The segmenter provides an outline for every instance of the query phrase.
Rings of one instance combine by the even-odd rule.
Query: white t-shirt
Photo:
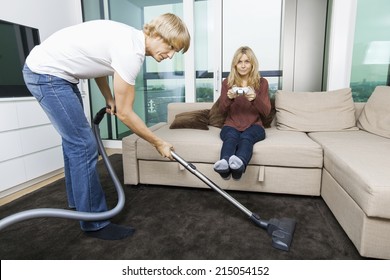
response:
[[[132,85],[135,85],[135,80],[145,59],[145,39],[143,31],[134,28],[124,24],[108,20],[96,20],[86,22],[60,30],[52,35],[41,44],[33,48],[25,62],[32,71],[41,74],[48,74],[62,78],[72,83],[78,83],[79,79],[88,79],[111,75],[117,72],[123,80]]]

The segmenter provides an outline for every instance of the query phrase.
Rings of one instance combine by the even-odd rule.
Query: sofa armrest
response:
[[[122,155],[124,175],[124,184],[138,185],[139,181],[139,173],[137,153],[137,141],[141,138],[134,133],[128,136],[127,136],[122,139]],[[156,124],[149,128],[152,132],[167,124],[164,122]],[[150,145],[151,149],[154,148]]]
[[[167,108],[168,108],[167,120],[168,124],[171,124],[174,120],[176,115],[180,113],[193,111],[197,110],[210,109],[214,103],[210,102],[194,102],[192,103],[169,103]]]

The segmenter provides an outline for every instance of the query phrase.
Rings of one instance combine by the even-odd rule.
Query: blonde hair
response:
[[[175,15],[170,13],[166,13],[157,17],[148,23],[144,25],[143,31],[147,36],[154,37],[160,37],[168,44],[174,48],[177,52],[182,51],[184,54],[188,49],[190,45],[190,35],[187,28],[185,24],[179,17]]]
[[[241,77],[237,71],[236,67],[240,60],[244,53],[248,58],[252,66],[252,68],[248,76],[247,85],[259,90],[260,84],[259,82],[261,77],[258,70],[259,64],[257,59],[252,49],[246,46],[241,46],[235,53],[231,65],[231,71],[228,77],[228,87],[232,87],[235,85],[239,86],[243,86],[242,83],[243,82]]]

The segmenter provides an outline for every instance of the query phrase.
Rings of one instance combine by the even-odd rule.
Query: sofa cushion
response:
[[[322,168],[323,159],[321,146],[313,141],[304,132],[284,131],[280,131],[275,128],[266,129],[266,139],[255,144],[252,158],[249,164],[290,167]],[[179,155],[188,161],[193,162],[214,163],[219,159],[222,143],[219,134],[221,129],[210,126],[208,131],[188,129],[169,129],[169,125],[165,125],[153,132],[157,135],[157,136],[172,144]],[[137,158],[147,160],[164,160],[150,144],[142,139],[137,140]]]
[[[390,87],[388,86],[377,86],[365,105],[357,123],[358,127],[359,127],[369,132],[385,137],[390,138]]]
[[[170,129],[181,129],[185,128],[196,129],[207,130],[209,129],[208,125],[208,121],[209,109],[205,109],[201,110],[197,110],[188,112],[184,112],[176,115],[174,120],[170,126]]]
[[[279,130],[275,127],[266,129],[266,138],[262,141],[256,143],[253,150],[253,154],[251,162],[261,165],[292,167],[323,168],[323,151],[320,145],[308,137],[306,133],[295,131],[287,131]]]
[[[310,133],[309,136],[320,144],[321,144],[324,150],[324,167],[342,187],[355,201],[369,217],[375,217],[390,218],[390,174],[389,170],[390,162],[390,141],[385,138],[360,130],[358,131],[332,132],[320,132]]]
[[[355,115],[355,109],[350,88],[324,92],[299,92],[277,91],[275,100],[277,127],[282,130],[290,130],[307,132],[320,131],[357,130]]]

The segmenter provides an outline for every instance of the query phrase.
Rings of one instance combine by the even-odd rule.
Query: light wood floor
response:
[[[9,195],[2,198],[0,198],[0,206],[4,205],[14,200],[34,191],[46,186],[51,183],[64,177],[64,173],[60,173],[60,174],[54,176],[48,179],[28,187],[22,190]],[[106,149],[106,153],[109,155],[120,153],[122,153],[122,149],[113,149],[109,148],[111,149]]]

